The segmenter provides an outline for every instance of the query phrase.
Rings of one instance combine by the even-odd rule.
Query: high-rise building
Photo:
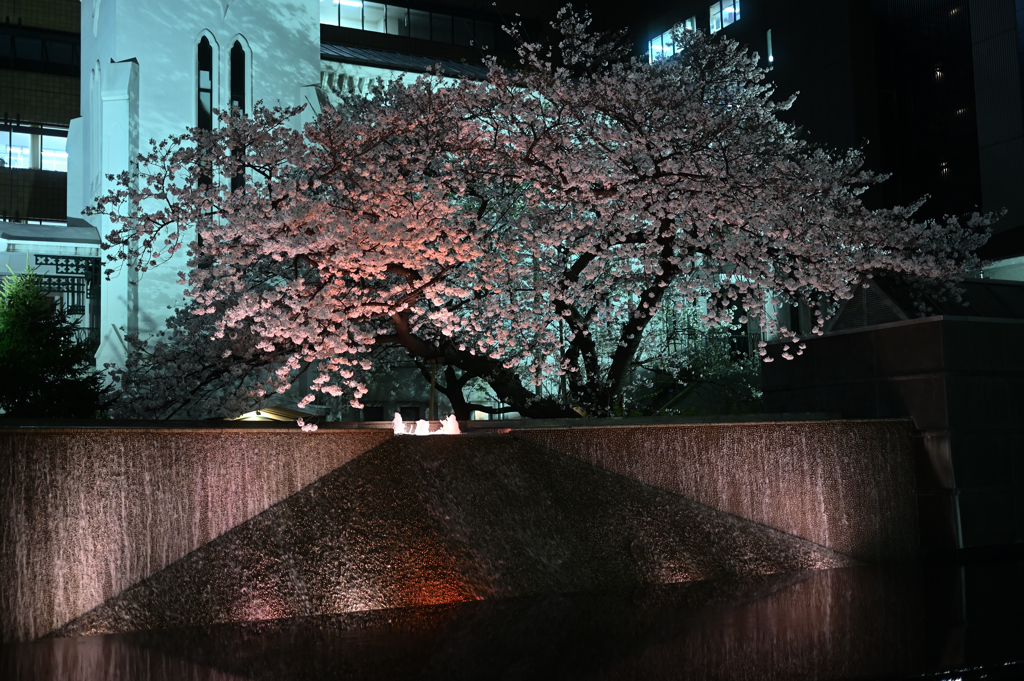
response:
[[[681,0],[671,3],[648,2],[639,9],[638,49],[654,60],[668,57],[675,51],[669,30],[674,24],[729,36],[759,54],[764,65],[770,65],[779,97],[800,92],[790,113],[809,141],[835,149],[864,148],[869,168],[892,177],[865,197],[876,205],[908,205],[926,195],[930,197],[920,214],[928,217],[1008,210],[994,228],[997,233],[983,255],[1003,259],[1024,254],[1024,79],[1024,2],[1014,0],[839,0],[830,3],[805,0]],[[1024,263],[1005,262],[996,273],[1024,280]]]

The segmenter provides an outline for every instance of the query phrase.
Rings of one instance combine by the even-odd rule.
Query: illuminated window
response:
[[[23,169],[37,169],[67,173],[66,129],[36,126],[15,125],[0,127],[0,167]]]
[[[7,131],[5,136],[4,157],[8,168],[21,168],[25,169],[33,167],[31,150],[32,144],[31,136],[27,134]]]
[[[59,137],[48,135],[41,135],[41,169],[67,173],[67,168],[68,154],[66,150],[66,137]]]
[[[386,5],[386,15],[387,33],[392,35],[409,36],[408,8],[391,5]]]
[[[363,2],[363,30],[381,33],[386,33],[386,5],[372,2]]]
[[[340,5],[334,0],[320,0],[320,23],[330,25],[339,25],[339,9]]]
[[[709,10],[710,20],[710,32],[715,33],[725,27],[740,19],[740,0],[722,0],[711,5]]]
[[[772,63],[774,62],[773,48],[772,39],[772,33],[771,29],[767,29],[767,57],[769,62]]]
[[[495,28],[492,22],[485,21],[393,5],[359,0],[320,0],[320,23],[330,25],[401,36],[405,36],[445,43],[486,48],[493,48],[495,40]]]
[[[710,6],[710,33],[715,33],[722,29],[722,21],[721,2],[716,2]]]
[[[722,22],[723,26],[728,26],[740,19],[740,0],[723,0],[722,4]]]
[[[680,51],[682,46],[675,44],[672,35],[671,29],[649,41],[649,62],[653,63],[658,60],[666,58]],[[696,29],[696,17],[691,17],[681,24],[683,29],[691,31]]]
[[[362,2],[358,0],[333,0],[339,8],[339,14],[340,26],[362,30]]]

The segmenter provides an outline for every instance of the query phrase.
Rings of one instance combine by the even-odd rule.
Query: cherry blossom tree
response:
[[[689,358],[660,351],[650,340],[660,321],[696,308],[708,328],[759,326],[790,337],[789,329],[771,329],[778,305],[803,303],[813,312],[815,334],[855,284],[877,273],[956,281],[975,261],[986,218],[914,221],[916,205],[870,211],[861,194],[884,177],[866,171],[860,151],[834,153],[811,145],[780,117],[794,98],[778,98],[758,57],[725,38],[678,30],[679,55],[651,65],[630,57],[615,38],[591,33],[588,17],[561,11],[556,45],[520,41],[518,66],[506,69],[493,60],[486,80],[454,82],[431,73],[410,84],[378,82],[368,97],[349,97],[300,130],[292,123],[300,110],[257,107],[251,116],[223,114],[215,131],[192,130],[156,144],[94,209],[112,219],[111,262],[146,271],[186,247],[191,260],[182,277],[192,302],[161,340],[135,339],[136,356],[120,374],[130,402],[152,415],[230,408],[286,390],[301,371],[313,372],[307,404],[319,393],[348,396],[358,408],[375,358],[392,347],[441,367],[441,387],[462,419],[469,413],[461,388],[470,380],[486,380],[501,401],[528,417],[620,414],[643,368],[655,367],[682,385],[700,378],[687,370]],[[229,180],[244,169],[248,179],[232,192]],[[187,362],[168,362],[170,352],[189,357]]]

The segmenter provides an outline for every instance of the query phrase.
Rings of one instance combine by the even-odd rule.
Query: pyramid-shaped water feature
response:
[[[828,549],[506,435],[399,437],[382,444],[58,629],[57,635],[124,632],[416,606],[463,601],[768,574],[848,565],[853,561]]]

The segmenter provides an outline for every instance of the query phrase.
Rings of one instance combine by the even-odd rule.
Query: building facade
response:
[[[674,51],[668,31],[675,24],[722,33],[754,50],[771,69],[780,96],[800,93],[789,115],[802,126],[807,140],[833,149],[864,148],[870,170],[892,174],[889,180],[865,195],[877,206],[907,205],[929,195],[921,216],[968,216],[973,212],[1008,212],[995,226],[996,235],[985,256],[998,260],[1024,254],[1024,179],[1024,109],[1022,105],[1024,50],[1024,4],[1018,0],[840,0],[824,3],[805,0],[682,0],[670,4],[650,2],[643,7],[638,46],[652,60],[669,57]]]

